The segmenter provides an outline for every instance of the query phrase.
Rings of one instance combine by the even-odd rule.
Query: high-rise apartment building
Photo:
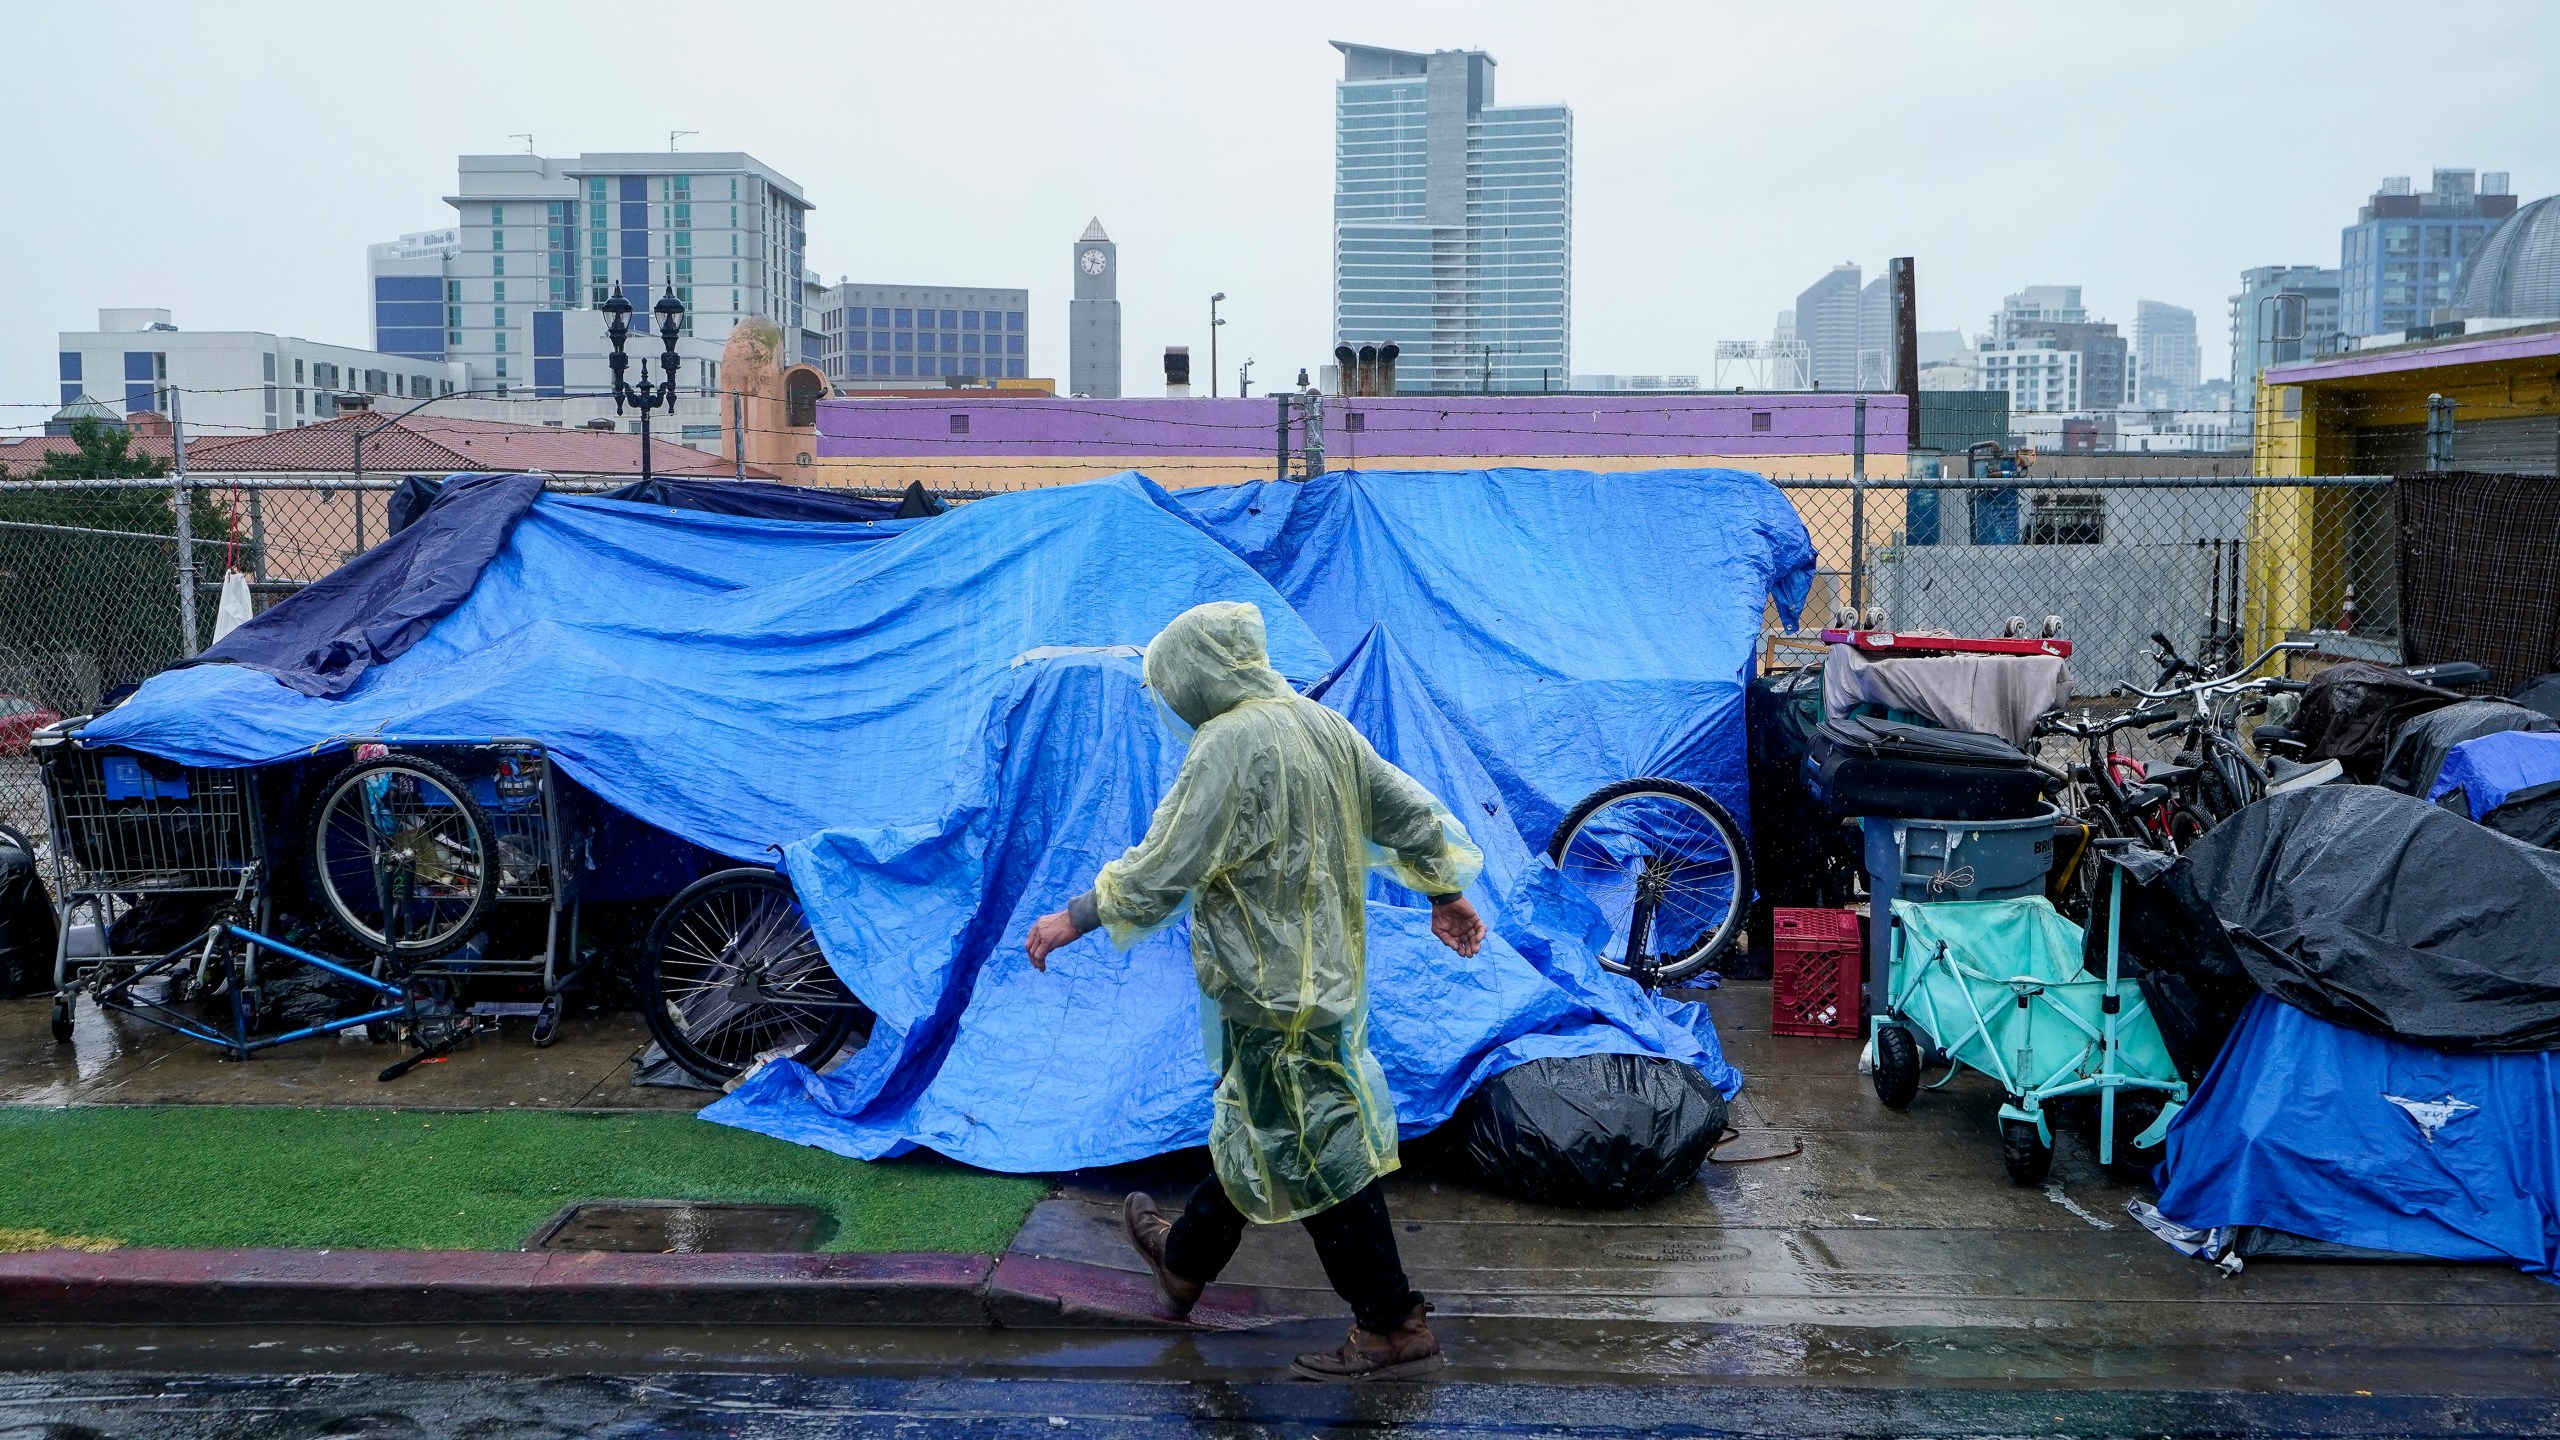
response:
[[[1025,377],[1028,334],[1028,290],[843,283],[827,290],[816,320],[825,342],[819,363],[834,383],[846,389],[908,388],[954,381],[974,382]]]
[[[1984,349],[2004,341],[2048,341],[2054,350],[2078,355],[2076,394],[2063,408],[2070,412],[2110,410],[2137,401],[2140,365],[2115,323],[2090,321],[2079,286],[2032,285],[2004,298],[2002,309],[1991,317],[1992,330]]]
[[[2138,388],[2144,404],[2180,410],[2189,406],[2201,381],[2201,350],[2197,339],[2196,316],[2192,310],[2156,301],[2138,300],[2133,329],[2133,348],[2140,379]]]
[[[1801,293],[1793,310],[1795,339],[1806,347],[1806,378],[1814,388],[1828,390],[1858,389],[1861,336],[1865,307],[1861,270],[1856,264],[1843,262]]]
[[[1418,53],[1334,41],[1345,62],[1336,95],[1336,183],[1334,203],[1334,318],[1337,339],[1354,344],[1392,341],[1401,346],[1396,388],[1406,392],[1534,391],[1564,387],[1570,366],[1572,239],[1572,113],[1564,104],[1499,106],[1494,96],[1495,60],[1484,52],[1452,50]]]
[[[1073,253],[1073,285],[1069,316],[1069,394],[1114,399],[1122,394],[1120,306],[1115,294],[1118,268],[1116,248],[1095,216],[1077,241]]]
[[[2387,177],[2359,211],[2358,222],[2343,229],[2341,243],[2340,325],[2345,336],[2367,336],[2430,324],[2437,310],[2454,307],[2465,267],[2489,233],[2518,208],[2505,171],[2477,174],[2469,169],[2437,169],[2427,192],[2412,193],[2408,176]]]
[[[441,359],[466,365],[473,389],[552,398],[606,384],[604,320],[596,311],[618,286],[634,307],[634,329],[647,325],[647,310],[669,286],[686,308],[680,351],[710,362],[739,320],[760,315],[778,323],[804,353],[815,345],[804,287],[807,202],[795,182],[741,152],[589,153],[570,160],[523,154],[461,156],[457,192],[444,198],[457,214],[449,246],[408,236],[370,252],[378,344],[387,328],[404,354],[434,355],[416,322],[427,317],[427,280],[440,282]]]

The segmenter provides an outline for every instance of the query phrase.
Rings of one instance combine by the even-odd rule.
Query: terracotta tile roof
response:
[[[318,424],[247,437],[231,437],[204,447],[189,441],[190,471],[348,471],[354,467],[354,427],[364,427],[364,461],[367,472],[441,474],[466,471],[507,472],[539,471],[568,475],[639,475],[641,442],[636,434],[565,427],[532,426],[420,414],[397,419],[375,415],[336,418]],[[660,475],[723,478],[736,474],[731,461],[662,438],[653,445],[651,470]],[[749,478],[775,478],[752,464],[746,469]]]
[[[187,447],[189,471],[351,471],[354,464],[352,426],[365,426],[365,465],[368,473],[543,472],[566,475],[639,475],[640,443],[637,434],[437,417],[423,413],[398,420],[383,416],[349,417],[264,434],[190,437]],[[729,478],[737,472],[730,461],[661,437],[653,447],[651,471],[666,476]],[[48,454],[76,449],[69,436],[0,436],[0,464],[11,478],[30,478]],[[130,450],[167,460],[171,454],[166,430],[145,424],[131,437]],[[776,479],[770,471],[750,465],[745,473],[752,479]]]

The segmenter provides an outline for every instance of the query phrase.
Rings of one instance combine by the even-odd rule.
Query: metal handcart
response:
[[[120,920],[148,901],[212,904],[237,896],[262,859],[263,822],[255,778],[247,771],[180,766],[129,751],[85,748],[77,743],[83,716],[47,727],[32,737],[48,800],[57,929],[51,1030],[59,1042],[71,1038],[74,996],[87,987],[103,998],[128,993],[132,970],[160,961],[159,954],[113,954],[110,942]],[[187,969],[165,972],[174,1002],[208,977]],[[271,919],[262,889],[251,884],[248,905],[261,929]],[[245,961],[254,977],[255,952]]]
[[[446,1042],[469,1029],[452,1021],[454,983],[467,978],[539,980],[544,998],[533,1005],[537,1045],[556,1039],[562,992],[580,977],[575,872],[548,756],[538,742],[509,738],[369,738],[343,743],[353,762],[321,780],[304,826],[271,827],[262,798],[282,792],[262,770],[181,766],[135,752],[78,743],[85,717],[41,731],[35,740],[51,808],[59,932],[52,1025],[57,1040],[69,1040],[78,996],[245,1057],[268,1045],[365,1024],[379,1038],[398,1018],[422,1045]],[[322,969],[399,1006],[251,1042],[266,997],[259,966],[271,953]],[[335,961],[273,936],[280,863],[303,862],[316,908],[369,954],[354,962]],[[82,945],[84,935],[112,938],[119,918],[153,900],[178,905],[179,947]],[[176,1008],[191,994],[209,994],[218,983],[232,993],[233,1024],[224,1031]]]
[[[2051,1163],[2053,1102],[2084,1096],[2096,1100],[2098,1160],[2111,1167],[2118,1160],[2120,1103],[2141,1096],[2144,1124],[2130,1142],[2135,1149],[2156,1146],[2188,1093],[2141,991],[2119,973],[2122,870],[2112,865],[2103,972],[2092,974],[2086,965],[2083,933],[2040,896],[2000,900],[1893,904],[1892,953],[1885,1003],[1872,1028],[1872,1077],[1880,1101],[1897,1110],[1908,1107],[1920,1088],[1923,1058],[1941,1061],[1948,1069],[1929,1089],[1944,1086],[1963,1068],[1976,1069],[1999,1085],[2005,1098],[1999,1114],[2004,1166],[2017,1185],[2041,1184]]]
[[[373,952],[397,959],[412,976],[539,981],[543,997],[535,1006],[534,1043],[547,1046],[556,1036],[565,991],[581,978],[576,850],[582,838],[566,814],[549,755],[539,741],[512,737],[383,736],[353,742],[354,763],[322,783],[305,836],[315,897],[333,922]]]

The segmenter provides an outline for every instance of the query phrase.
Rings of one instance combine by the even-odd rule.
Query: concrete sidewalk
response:
[[[1885,1110],[1856,1071],[1854,1043],[1770,1037],[1766,983],[1737,983],[1712,997],[1728,1052],[1750,1081],[1733,1114],[1741,1135],[1713,1163],[1689,1190],[1638,1212],[1574,1213],[1511,1202],[1455,1180],[1410,1172],[1389,1182],[1407,1265],[1460,1354],[1460,1374],[1822,1380],[1846,1384],[1993,1383],[2325,1388],[2338,1393],[2542,1394],[2560,1368],[2560,1289],[2502,1268],[2262,1263],[2233,1278],[2170,1251],[2121,1213],[2134,1190],[2107,1178],[2066,1135],[2047,1186],[2021,1191],[2004,1178],[1993,1119],[1999,1098],[1977,1077],[1963,1077],[1899,1114]],[[1339,1331],[1340,1312],[1298,1227],[1259,1228],[1188,1327],[1155,1317],[1150,1283],[1118,1230],[1118,1197],[1132,1187],[1174,1200],[1206,1171],[1198,1154],[1064,1180],[999,1260],[925,1256],[137,1252],[0,1256],[0,1313],[26,1326],[0,1349],[54,1345],[64,1326],[204,1317],[261,1326],[518,1326],[532,1344],[575,1348],[612,1334],[792,1334],[787,1350],[839,1332],[845,1357],[879,1344],[874,1326],[935,1327],[949,1339],[900,1344],[1026,1372],[1172,1366],[1250,1376]],[[644,1039],[629,1019],[574,1020],[549,1051],[527,1045],[521,1027],[395,1085],[374,1083],[383,1048],[323,1041],[239,1065],[84,1014],[76,1045],[54,1047],[37,1004],[0,1005],[0,1102],[276,1103],[693,1108],[700,1095],[631,1088],[627,1068]]]

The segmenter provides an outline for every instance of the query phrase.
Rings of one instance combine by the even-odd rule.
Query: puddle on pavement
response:
[[[602,1251],[632,1253],[749,1253],[804,1252],[814,1249],[826,1218],[822,1211],[808,1207],[702,1203],[617,1201],[576,1203],[547,1220],[526,1242],[527,1250]]]

